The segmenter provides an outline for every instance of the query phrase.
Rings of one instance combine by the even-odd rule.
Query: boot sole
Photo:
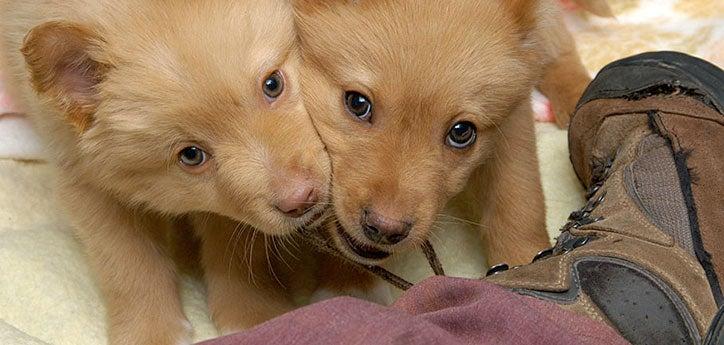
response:
[[[718,67],[704,60],[678,52],[664,51],[644,53],[620,60],[612,63],[603,68],[584,93],[578,104],[577,109],[585,104],[598,99],[640,99],[662,94],[670,94],[676,92],[689,94],[720,113],[724,112],[722,105],[724,98],[724,74]]]

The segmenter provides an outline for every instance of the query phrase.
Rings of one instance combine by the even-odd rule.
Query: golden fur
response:
[[[294,0],[303,58],[302,81],[306,106],[331,156],[333,176],[332,195],[337,220],[346,236],[332,223],[328,231],[339,248],[351,258],[366,264],[378,264],[381,260],[365,258],[353,252],[344,236],[365,249],[391,253],[418,247],[429,237],[437,217],[449,206],[464,210],[464,221],[478,224],[489,264],[504,262],[515,265],[529,262],[535,253],[549,245],[544,219],[545,211],[536,156],[534,126],[529,98],[533,87],[540,87],[552,100],[559,113],[570,113],[589,79],[579,60],[572,40],[553,1],[502,0],[401,1],[397,0]],[[394,246],[369,240],[361,223],[370,215],[372,210],[389,223],[402,222],[412,225],[409,237]],[[446,136],[452,125],[462,121],[472,122],[477,128],[477,143],[462,151],[446,145]],[[354,118],[345,107],[345,92],[360,92],[374,103],[371,119],[364,121]],[[339,289],[340,285],[361,283],[355,279],[342,277],[327,284]]]
[[[295,40],[292,7],[283,0],[246,1],[40,0],[17,1],[1,0],[0,5],[0,26],[3,60],[36,127],[48,145],[50,155],[58,168],[61,198],[94,269],[107,303],[111,344],[173,344],[189,342],[190,330],[181,308],[177,286],[177,269],[171,257],[192,258],[193,243],[186,237],[175,250],[168,246],[169,239],[185,233],[195,233],[201,243],[201,264],[208,287],[210,309],[219,328],[225,332],[246,328],[293,308],[291,285],[284,289],[278,281],[303,284],[304,278],[292,279],[291,274],[304,275],[305,266],[273,272],[267,267],[286,259],[269,257],[266,242],[291,233],[311,220],[325,205],[330,173],[327,155],[303,106],[297,77],[300,59]],[[300,218],[286,217],[272,206],[297,186],[293,183],[313,185],[320,203]],[[262,83],[274,70],[280,70],[285,79],[284,93],[273,101],[262,95]],[[181,166],[178,153],[193,144],[207,151],[209,160],[199,167]]]

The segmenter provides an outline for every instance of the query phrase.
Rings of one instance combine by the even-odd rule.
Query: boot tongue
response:
[[[670,233],[680,247],[693,252],[705,272],[711,289],[718,306],[724,305],[720,279],[724,279],[724,248],[720,245],[724,240],[724,235],[720,229],[724,219],[724,210],[721,206],[722,200],[721,187],[724,183],[721,173],[724,168],[724,160],[711,157],[721,158],[721,154],[724,150],[724,121],[719,123],[702,120],[707,117],[718,117],[720,121],[724,120],[724,114],[716,112],[697,103],[696,107],[683,114],[693,113],[703,118],[698,119],[674,113],[652,111],[648,113],[650,128],[666,149],[658,151],[658,157],[650,163],[652,177],[660,176],[663,169],[667,168],[671,186],[665,186],[657,194],[659,200],[647,200],[648,203],[665,203],[665,205],[653,205],[659,207],[667,207],[659,212],[648,211],[647,215],[656,219],[660,228]],[[666,180],[651,183],[650,189],[655,191],[663,187],[657,186]],[[702,133],[708,133],[705,139],[701,138]],[[676,204],[677,196],[682,196]],[[724,78],[724,72],[719,74]],[[678,215],[671,213],[678,211]],[[665,195],[666,199],[660,200]]]

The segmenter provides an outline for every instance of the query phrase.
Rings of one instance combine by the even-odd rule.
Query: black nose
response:
[[[408,236],[412,227],[412,222],[406,222],[388,218],[368,209],[364,209],[363,215],[361,224],[365,235],[368,239],[375,243],[390,245],[394,245],[399,243],[408,237]]]

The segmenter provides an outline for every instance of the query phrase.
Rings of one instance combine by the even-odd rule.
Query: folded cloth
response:
[[[442,345],[465,344],[489,344],[586,345],[629,344],[604,322],[594,321],[546,302],[517,294],[486,282],[434,276],[411,289],[391,307],[385,307],[351,298],[338,298],[300,309],[263,324],[252,330],[205,342],[201,345],[288,344],[336,345],[341,344],[431,344]]]
[[[21,110],[11,98],[7,90],[2,71],[0,69],[0,159],[35,160],[41,160],[43,157],[43,151],[38,138],[34,132],[29,121],[21,114]]]
[[[0,344],[27,345],[48,345],[48,344],[28,335],[14,327],[0,320]]]
[[[0,159],[31,160],[44,160],[44,155],[43,148],[28,119],[19,114],[13,113],[0,114]]]

